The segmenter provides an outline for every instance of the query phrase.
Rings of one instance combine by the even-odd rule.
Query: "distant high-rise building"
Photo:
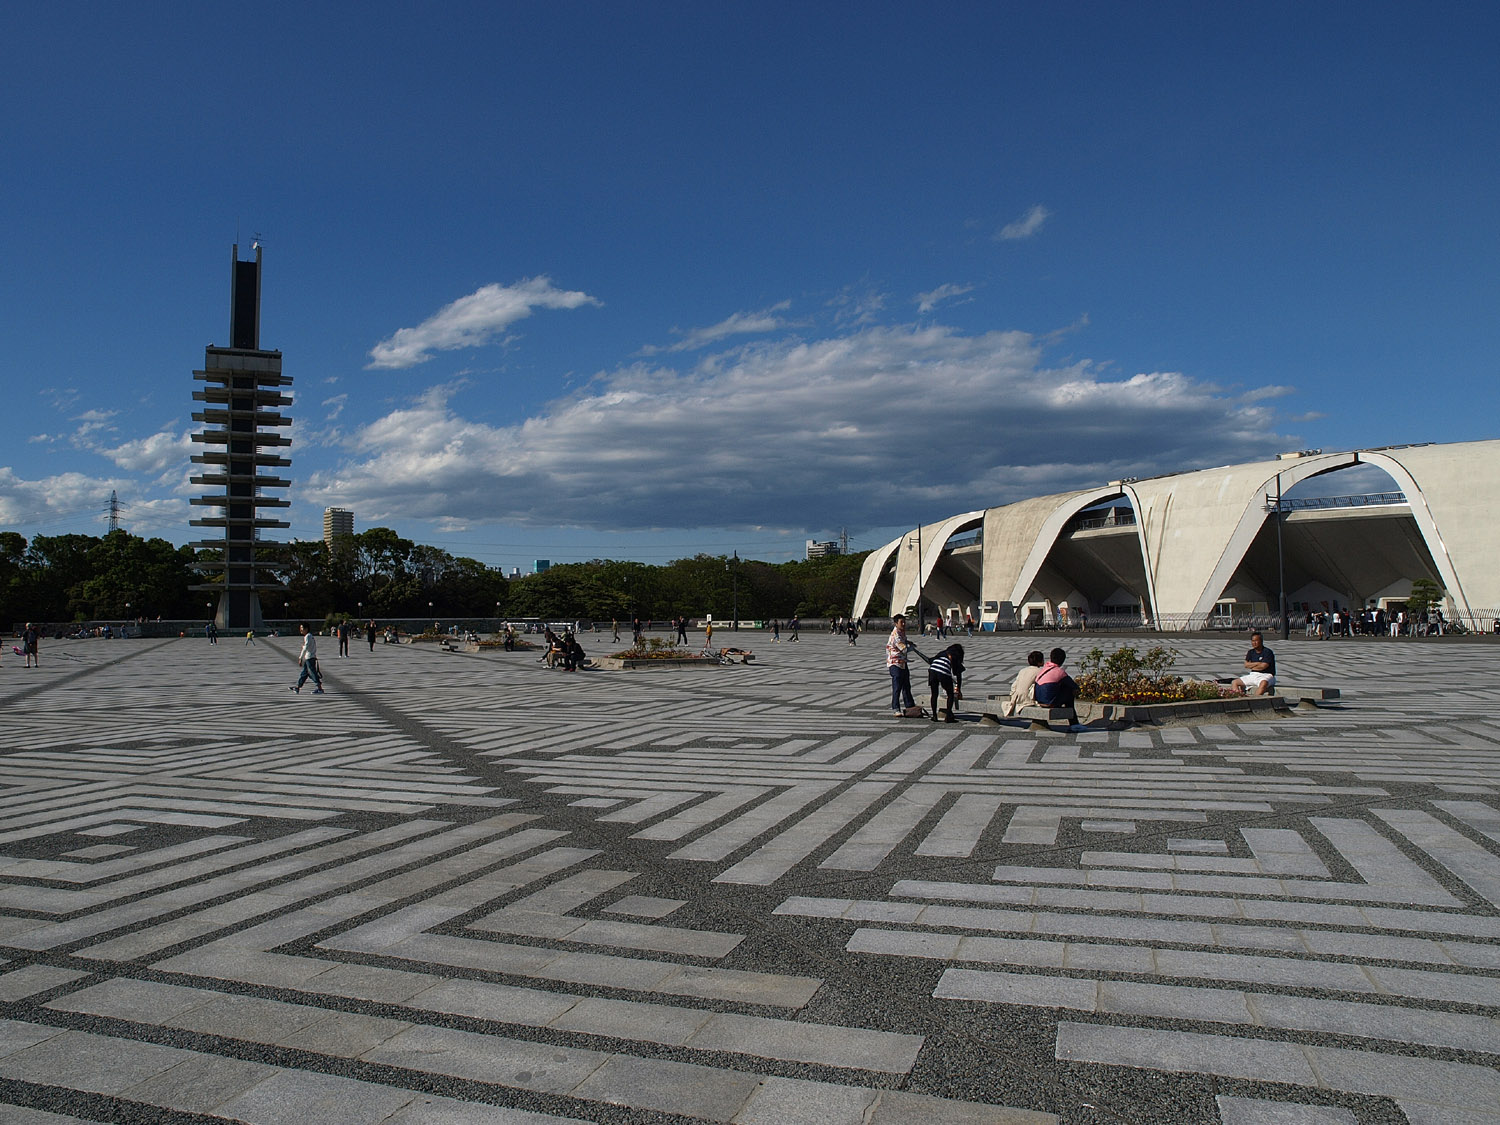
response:
[[[533,574],[539,574],[545,572],[550,568],[550,560],[539,559],[534,561],[533,566]]]
[[[338,537],[352,537],[354,533],[354,516],[352,511],[339,508],[330,507],[325,509],[323,523],[323,539],[326,546],[332,547]]]
[[[807,540],[806,545],[806,559],[810,559],[837,556],[843,553],[840,541],[819,541]]]
[[[207,448],[190,460],[206,468],[190,481],[220,490],[191,499],[192,504],[221,509],[219,514],[191,520],[193,527],[223,528],[223,538],[191,543],[194,548],[220,551],[220,559],[197,564],[200,570],[222,573],[222,579],[192,587],[219,596],[214,618],[221,630],[254,629],[263,626],[260,590],[285,590],[256,558],[262,528],[289,528],[286,521],[260,517],[259,509],[288,507],[288,499],[267,495],[267,490],[290,487],[289,480],[259,470],[287,468],[291,461],[273,450],[290,445],[291,438],[272,431],[290,425],[290,418],[278,411],[293,400],[281,390],[293,381],[281,373],[281,353],[259,348],[261,249],[257,242],[253,261],[240,261],[236,244],[232,252],[230,345],[206,347],[204,369],[193,373],[206,386],[192,395],[205,406],[191,416],[206,427],[191,439]]]

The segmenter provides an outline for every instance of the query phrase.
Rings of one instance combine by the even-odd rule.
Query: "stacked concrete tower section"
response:
[[[280,411],[292,402],[285,390],[293,381],[282,373],[282,353],[260,349],[260,296],[262,252],[257,243],[253,260],[241,260],[237,244],[232,253],[230,347],[207,346],[203,368],[193,374],[204,385],[192,395],[203,406],[192,417],[205,428],[191,437],[202,450],[191,457],[202,469],[191,481],[210,490],[191,502],[216,511],[191,521],[194,527],[221,530],[221,536],[192,543],[194,548],[216,552],[219,556],[196,564],[212,579],[193,588],[218,598],[213,618],[221,630],[262,629],[261,592],[283,591],[257,550],[273,544],[261,538],[263,530],[288,528],[290,523],[261,514],[264,510],[286,508],[290,501],[271,492],[289,487],[290,481],[276,474],[291,463],[281,452],[292,440],[281,432],[292,420]]]
[[[877,597],[886,598],[894,611],[919,610],[925,619],[974,620],[987,628],[1119,625],[1196,629],[1271,624],[1279,620],[1282,596],[1298,621],[1308,613],[1399,608],[1420,579],[1441,586],[1446,619],[1489,632],[1500,609],[1500,440],[1410,445],[1332,453],[1315,450],[1286,453],[1265,461],[1144,478],[1133,478],[964,513],[923,525],[871,552],[862,571],[853,612],[864,615]],[[1361,481],[1361,491],[1339,496],[1338,480]]]

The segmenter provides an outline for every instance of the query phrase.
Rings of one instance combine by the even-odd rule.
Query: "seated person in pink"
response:
[[[1274,653],[1263,645],[1263,636],[1259,631],[1252,634],[1252,648],[1246,652],[1244,661],[1245,673],[1235,681],[1246,694],[1263,695],[1271,692],[1276,683],[1276,673]]]
[[[1073,708],[1076,697],[1077,684],[1062,666],[1066,659],[1066,652],[1060,648],[1054,648],[1038,674],[1033,689],[1033,696],[1037,705],[1050,708]]]

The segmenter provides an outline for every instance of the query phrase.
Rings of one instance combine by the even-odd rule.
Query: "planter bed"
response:
[[[642,670],[657,669],[672,670],[688,668],[714,668],[726,666],[710,658],[694,656],[655,658],[626,658],[606,656],[593,659],[593,667],[608,670]]]
[[[1316,706],[1316,700],[1335,700],[1340,696],[1337,689],[1319,688],[1256,696],[1241,696],[1210,700],[1149,704],[1104,703],[1080,701],[1075,706],[1076,724],[1101,729],[1117,729],[1139,725],[1190,725],[1287,716],[1296,706]],[[1067,721],[1065,710],[1033,706],[1024,708],[1012,719],[1026,720],[1033,729],[1043,729],[1054,723]],[[984,708],[983,719],[995,722],[1008,722],[1000,716],[1008,696],[990,695]]]

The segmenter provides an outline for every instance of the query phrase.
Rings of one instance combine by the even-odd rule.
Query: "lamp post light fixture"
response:
[[[1281,482],[1281,473],[1276,473],[1276,496],[1274,500],[1267,496],[1266,505],[1267,510],[1273,513],[1276,522],[1277,538],[1279,611],[1281,636],[1283,640],[1289,639],[1289,617],[1285,583],[1283,539],[1283,524],[1285,520],[1286,508],[1282,495]]]
[[[739,561],[736,548],[732,556],[733,566],[731,570],[732,578],[732,604],[731,631],[738,631],[739,627],[737,596],[737,578]],[[730,564],[726,561],[726,569],[730,569]]]

